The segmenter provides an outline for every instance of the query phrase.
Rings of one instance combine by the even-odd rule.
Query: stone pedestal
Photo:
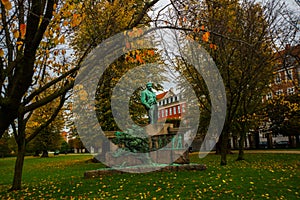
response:
[[[183,165],[167,165],[163,167],[149,166],[137,166],[134,168],[130,168],[132,171],[132,173],[141,173],[145,171],[146,170],[150,172],[150,171],[165,172],[184,171],[198,171],[205,170],[207,169],[206,165],[202,164],[185,164]],[[87,171],[84,174],[84,178],[95,178],[100,177],[106,175],[129,173],[121,170],[108,168],[104,168],[104,169],[95,170]],[[129,171],[131,170],[126,170]]]

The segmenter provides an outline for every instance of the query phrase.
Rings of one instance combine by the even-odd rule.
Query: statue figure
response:
[[[149,81],[146,85],[146,89],[141,92],[141,102],[145,107],[147,111],[148,115],[148,120],[149,124],[155,124],[157,123],[158,115],[158,110],[156,98],[156,94],[155,93],[152,89],[152,83],[150,82]]]

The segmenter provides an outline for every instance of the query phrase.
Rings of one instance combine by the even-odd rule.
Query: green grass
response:
[[[83,179],[83,173],[87,170],[91,170],[103,167],[102,165],[88,162],[91,157],[90,155],[60,155],[56,157],[46,158],[40,158],[26,157],[24,169],[23,182],[23,190],[11,192],[7,192],[12,181],[14,163],[15,159],[11,158],[0,159],[0,199],[197,199],[201,198],[206,199],[295,199],[300,198],[300,154],[246,154],[246,161],[235,161],[237,155],[228,155],[228,166],[219,166],[219,156],[214,155],[210,155],[200,160],[197,155],[191,155],[192,162],[207,164],[208,169],[203,171],[192,171],[163,173],[155,172],[144,174],[121,174],[92,179]]]

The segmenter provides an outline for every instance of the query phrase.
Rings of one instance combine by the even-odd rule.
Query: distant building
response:
[[[186,102],[184,101],[182,101],[182,95],[180,94],[176,94],[174,93],[172,88],[169,90],[157,95],[158,111],[158,121],[173,120],[180,120],[182,115],[185,111],[186,106]]]
[[[279,52],[275,56],[275,62],[273,75],[274,75],[273,79],[269,86],[270,88],[269,92],[263,96],[262,101],[264,102],[268,100],[272,99],[276,96],[282,96],[280,95],[287,96],[292,95],[299,94],[300,78],[300,45],[294,46],[287,45],[285,49]],[[287,140],[291,141],[294,137],[288,138],[287,136],[279,135],[273,135],[270,129],[271,123],[269,119],[266,119],[262,124],[259,130],[260,141],[264,142],[267,141],[268,136],[273,143],[280,141],[287,141]]]
[[[299,93],[300,79],[300,66],[299,62],[300,58],[300,45],[295,46],[291,47],[290,45],[287,45],[285,49],[277,53],[275,59],[276,57],[276,63],[277,63],[274,67],[274,73],[273,71],[274,76],[273,80],[270,84],[270,91],[263,97],[263,101],[271,99],[275,97],[273,96],[287,95],[291,95]]]

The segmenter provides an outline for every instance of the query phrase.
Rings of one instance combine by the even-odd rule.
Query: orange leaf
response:
[[[154,50],[149,50],[148,53],[149,55],[154,56],[155,54]]]
[[[1,0],[3,5],[4,5],[4,6],[6,10],[10,10],[12,7],[11,2],[8,0]]]
[[[211,49],[216,50],[217,49],[217,45],[211,43],[210,46]]]
[[[63,44],[65,42],[65,38],[63,34],[59,39],[59,43]]]
[[[136,59],[140,64],[141,62],[141,64],[145,62],[142,60],[142,58],[138,55],[136,55]]]
[[[4,6],[6,10],[10,10],[12,7],[12,5],[10,1],[9,1],[5,4],[4,5]]]
[[[20,28],[21,38],[23,39],[25,37],[26,31],[26,24],[20,24]]]
[[[202,39],[204,42],[208,42],[210,34],[210,32],[207,32],[203,34]]]

